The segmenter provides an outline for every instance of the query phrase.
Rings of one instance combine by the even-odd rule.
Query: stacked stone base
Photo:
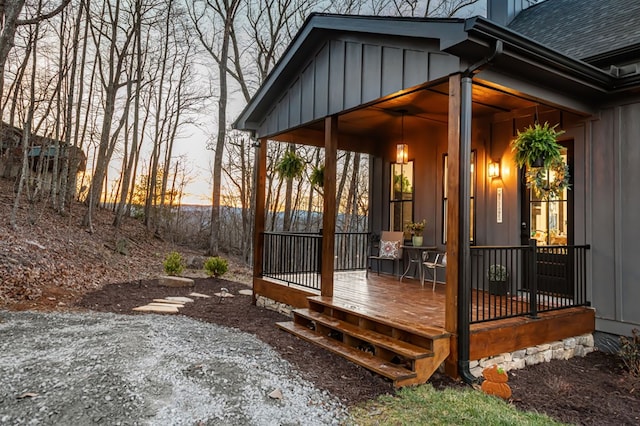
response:
[[[507,371],[515,369],[522,369],[529,366],[553,360],[565,360],[577,356],[582,357],[595,350],[592,333],[579,336],[573,337],[512,352],[471,361],[469,365],[470,371],[475,377],[481,377],[484,368],[495,364]]]
[[[256,306],[261,307],[274,311],[291,318],[293,317],[292,313],[293,307],[289,305],[279,302],[270,299],[263,296],[257,295],[256,302]]]

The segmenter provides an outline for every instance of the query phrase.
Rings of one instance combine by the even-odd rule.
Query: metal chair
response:
[[[380,273],[380,262],[385,260],[394,262],[394,268],[393,272],[395,276],[396,265],[402,258],[402,251],[401,247],[403,240],[405,234],[401,231],[383,231],[381,235],[378,250],[378,254],[369,256],[369,261],[376,261],[378,276]],[[388,253],[385,249],[392,246],[396,248]],[[367,265],[366,276],[368,276],[369,267]]]
[[[447,253],[435,253],[435,257],[431,256],[429,252],[424,252],[422,265],[425,270],[431,270],[433,277],[433,286],[432,290],[435,291],[437,272],[437,268],[445,269],[447,262]],[[424,272],[421,278],[421,285],[424,286]]]

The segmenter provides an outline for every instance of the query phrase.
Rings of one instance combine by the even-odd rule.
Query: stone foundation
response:
[[[562,340],[523,349],[509,353],[505,353],[490,357],[484,358],[478,360],[470,361],[469,368],[474,377],[481,377],[484,368],[495,364],[507,371],[514,369],[522,369],[529,366],[553,360],[564,360],[569,359],[575,356],[584,356],[595,350],[593,334],[586,334],[580,336],[568,338]]]
[[[270,299],[263,296],[257,295],[256,300],[256,306],[261,307],[274,311],[291,318],[293,317],[292,313],[293,307],[289,305],[279,302]]]

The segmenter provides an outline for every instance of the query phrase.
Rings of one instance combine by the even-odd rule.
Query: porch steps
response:
[[[277,324],[280,328],[336,354],[341,356],[355,363],[390,379],[394,381],[408,380],[416,377],[416,373],[392,363],[383,361],[372,354],[352,347],[328,337],[322,336],[315,332],[301,325],[291,322],[282,322]]]
[[[293,321],[276,324],[282,329],[344,357],[353,362],[392,380],[397,387],[426,382],[449,354],[449,333],[442,329],[418,324],[411,324],[378,315],[374,312],[367,311],[364,307],[327,297],[315,296],[308,298],[309,309],[298,309],[293,311]]]

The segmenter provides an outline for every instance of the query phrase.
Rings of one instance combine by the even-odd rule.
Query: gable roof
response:
[[[562,53],[577,59],[586,60],[610,52],[620,51],[634,46],[640,49],[640,1],[636,0],[546,0],[520,12],[508,27],[521,34]]]
[[[395,52],[424,41],[435,42],[435,51],[425,51],[428,56],[451,58],[438,68],[440,74],[422,74],[425,83],[455,72],[467,72],[466,67],[492,58],[492,70],[523,81],[533,82],[563,94],[565,100],[578,101],[587,111],[608,96],[640,88],[640,74],[634,65],[625,69],[607,68],[611,64],[621,64],[621,53],[633,58],[639,50],[632,48],[623,52],[633,39],[640,41],[640,28],[630,30],[635,36],[620,37],[626,41],[606,42],[614,50],[613,55],[603,53],[590,62],[566,53],[557,46],[581,48],[581,44],[589,43],[581,39],[563,45],[560,31],[565,34],[572,26],[552,25],[553,22],[567,22],[579,27],[577,18],[565,19],[548,6],[534,14],[529,10],[522,12],[511,27],[505,27],[482,17],[475,17],[464,20],[458,19],[376,17],[318,14],[310,16],[261,86],[233,124],[235,129],[252,130],[257,135],[273,135],[286,128],[305,125],[317,119],[362,105],[418,83],[412,80],[410,85],[394,86],[395,90],[378,92],[372,97],[369,92],[347,86],[364,96],[356,103],[344,102],[345,96],[341,91],[345,82],[336,85],[328,83],[327,76],[344,76],[348,73],[335,68],[348,65],[343,58],[351,57],[344,52],[337,52],[332,62],[332,41],[344,42],[343,37],[361,42],[363,52],[368,49],[363,40],[393,41]],[[374,66],[365,66],[363,61],[357,69],[372,71],[378,77],[397,74],[397,64],[406,64],[399,55],[398,60],[376,53]],[[534,11],[544,5],[574,5],[581,2],[596,3],[600,1],[611,4],[614,0],[548,0],[530,9]],[[538,38],[547,35],[536,29],[535,20],[546,18],[547,31],[555,34],[555,38],[541,40],[529,34],[535,32]],[[591,36],[590,48],[581,54],[596,55],[603,50],[595,49],[594,44],[605,45],[596,37]],[[302,89],[306,70],[319,70],[321,78],[309,75],[307,91]],[[618,0],[626,3],[639,2],[633,9],[640,11],[640,0]],[[335,92],[342,102],[332,102],[329,95]],[[592,30],[605,22],[598,19],[597,23],[586,25]],[[585,17],[586,10],[579,10],[574,15]],[[517,19],[531,19],[526,25]],[[455,61],[460,68],[451,67]],[[621,31],[617,24],[614,32]],[[615,57],[617,62],[610,62]]]

